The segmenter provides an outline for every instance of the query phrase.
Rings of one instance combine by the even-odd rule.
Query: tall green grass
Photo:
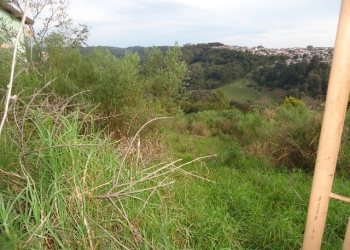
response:
[[[312,178],[312,174],[300,169],[277,168],[271,165],[268,160],[250,155],[233,139],[226,135],[204,136],[193,134],[189,131],[178,132],[173,130],[165,132],[169,146],[173,149],[173,153],[191,159],[194,155],[212,153],[217,153],[217,158],[206,165],[198,165],[190,167],[191,171],[209,178],[216,183],[208,183],[204,181],[185,178],[175,189],[173,202],[173,216],[179,216],[177,212],[181,211],[179,219],[182,223],[180,231],[182,235],[178,248],[211,249],[301,249]],[[347,204],[331,200],[330,205],[323,245],[323,249],[339,249],[342,245],[350,209]],[[338,174],[334,184],[334,193],[348,194],[350,181],[344,176]]]
[[[145,230],[148,224],[148,217],[153,216],[154,212],[148,214],[146,209],[149,205],[158,208],[162,202],[160,189],[166,190],[174,182],[173,175],[182,168],[180,161],[166,162],[154,161],[149,163],[142,159],[142,153],[135,139],[124,143],[111,141],[105,131],[95,127],[96,117],[64,100],[59,100],[51,96],[38,105],[26,106],[18,105],[13,109],[15,116],[11,116],[4,135],[0,138],[2,147],[0,167],[2,174],[0,178],[0,249],[108,249],[124,249],[151,248],[155,243],[145,237]]]

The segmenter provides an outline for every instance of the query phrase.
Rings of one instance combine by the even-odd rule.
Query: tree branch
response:
[[[1,121],[0,128],[0,136],[2,133],[2,131],[7,118],[10,101],[13,98],[12,93],[12,88],[13,84],[15,67],[16,63],[16,59],[21,36],[24,26],[28,10],[28,8],[30,0],[26,0],[25,6],[24,10],[20,27],[17,34],[14,50],[11,68],[10,79],[9,83],[7,86],[6,97],[4,105],[4,112],[3,117]]]

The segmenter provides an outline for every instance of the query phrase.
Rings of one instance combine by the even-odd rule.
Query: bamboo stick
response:
[[[350,218],[349,218],[346,232],[344,241],[343,246],[343,250],[350,250]]]
[[[312,187],[303,245],[303,250],[315,250],[320,249],[323,235],[330,197],[335,171],[341,140],[347,106],[349,98],[350,84],[350,0],[343,0],[340,13],[335,47],[329,83],[324,116],[322,126],[313,182]]]
[[[330,198],[336,199],[347,203],[350,203],[350,198],[345,196],[333,193],[331,193],[330,196]]]

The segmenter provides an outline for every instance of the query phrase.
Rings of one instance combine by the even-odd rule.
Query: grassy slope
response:
[[[252,87],[248,87],[249,84],[255,84],[251,81],[246,79],[242,79],[233,82],[220,88],[225,91],[231,100],[241,103],[251,102],[254,104],[265,106],[268,106],[274,103],[278,100],[278,90],[274,91],[269,91],[263,88],[259,91]]]
[[[216,182],[214,183],[188,177],[182,178],[178,181],[171,199],[168,200],[168,216],[175,221],[167,221],[172,229],[170,233],[172,244],[168,245],[173,247],[203,249],[220,249],[224,248],[237,249],[297,249],[301,247],[312,176],[300,171],[292,171],[271,169],[263,161],[246,156],[239,149],[229,138],[209,137],[202,137],[168,131],[165,135],[175,154],[186,159],[190,159],[196,155],[208,155],[216,152],[219,156],[214,160],[207,162],[207,168],[200,164],[189,169]],[[324,240],[324,249],[341,249],[342,241],[341,237],[345,234],[347,218],[350,211],[348,205],[332,201]],[[341,194],[348,191],[349,180],[339,179],[335,183],[335,190]]]
[[[188,165],[185,169],[215,182],[213,183],[182,174],[168,177],[169,182],[173,178],[177,181],[174,186],[156,191],[141,193],[135,198],[125,197],[121,200],[113,199],[114,203],[104,200],[91,199],[90,195],[104,194],[109,188],[102,187],[113,178],[115,169],[120,159],[114,148],[98,135],[93,133],[84,136],[80,133],[92,126],[82,123],[78,116],[60,117],[54,124],[51,117],[34,111],[33,120],[37,134],[27,146],[31,156],[26,159],[26,167],[30,167],[27,177],[6,185],[13,176],[0,176],[0,183],[4,185],[0,193],[0,249],[36,249],[47,248],[51,245],[56,248],[82,249],[94,246],[98,249],[119,249],[124,245],[132,249],[298,249],[301,245],[311,180],[311,176],[299,171],[289,171],[269,168],[263,160],[249,157],[228,137],[208,137],[191,135],[187,131],[176,129],[163,131],[163,136],[174,156],[189,161],[198,156],[217,154],[217,158],[207,161],[203,164]],[[340,249],[350,209],[346,204],[332,201],[325,237],[324,249]],[[126,165],[121,173],[120,186],[128,186],[129,181],[140,180],[149,172],[137,166]],[[11,143],[1,136],[0,166],[10,173],[20,167],[8,163],[14,161],[7,152]],[[334,191],[341,194],[349,193],[349,181],[343,178],[336,180]],[[154,179],[148,183],[142,181],[135,191],[157,185],[162,180]],[[122,215],[121,209],[126,211],[126,219]],[[139,234],[147,240],[139,240]],[[16,190],[23,190],[19,195]],[[85,146],[68,146],[72,144]]]

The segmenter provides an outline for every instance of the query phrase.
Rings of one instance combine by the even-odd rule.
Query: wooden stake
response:
[[[343,246],[343,250],[350,250],[350,218],[349,218],[346,232],[344,241]]]
[[[343,0],[339,20],[335,47],[329,83],[324,116],[322,126],[313,182],[312,187],[303,245],[303,250],[315,250],[320,249],[324,230],[325,224],[335,171],[341,140],[347,106],[349,98],[350,84],[350,0]]]

